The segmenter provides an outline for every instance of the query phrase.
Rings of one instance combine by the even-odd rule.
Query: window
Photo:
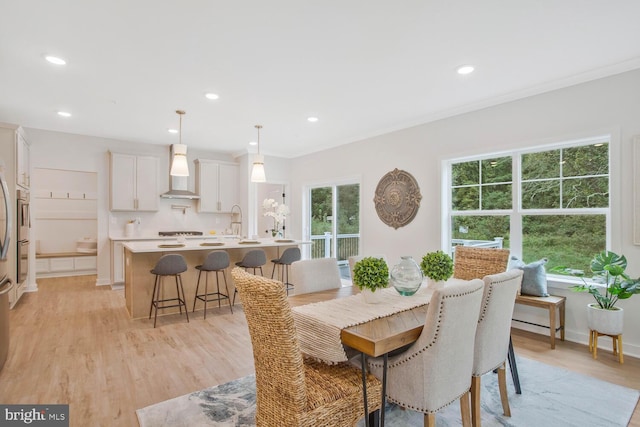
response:
[[[556,145],[542,149],[516,151],[473,158],[449,160],[446,165],[445,218],[447,225],[444,240],[452,247],[459,244],[510,248],[514,254],[521,254],[526,263],[543,258],[549,258],[548,269],[558,265],[565,265],[589,271],[589,262],[594,254],[606,248],[610,226],[609,137],[599,137],[586,140]]]

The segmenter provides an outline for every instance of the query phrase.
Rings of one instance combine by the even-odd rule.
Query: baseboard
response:
[[[568,341],[588,346],[589,340],[588,332],[582,332],[568,331],[565,331],[565,340]],[[545,336],[548,341],[549,337],[549,329],[526,324],[522,324],[515,322],[517,323],[512,323],[512,328],[531,332]],[[624,342],[624,333],[623,335],[623,354],[626,356],[630,356],[640,358],[640,346],[632,343],[628,343]],[[612,344],[610,339],[601,338],[598,342],[598,349],[602,349],[604,351],[612,351]],[[556,345],[560,342],[558,333],[556,336]]]

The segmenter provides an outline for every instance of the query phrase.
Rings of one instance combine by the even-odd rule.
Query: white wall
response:
[[[93,172],[97,173],[98,249],[98,271],[97,284],[110,284],[110,236],[122,236],[124,232],[124,225],[127,221],[137,218],[142,219],[137,231],[143,235],[157,234],[158,230],[191,230],[207,232],[213,230],[220,232],[230,227],[230,214],[197,214],[196,209],[196,201],[177,199],[161,199],[159,212],[109,212],[109,151],[141,155],[152,155],[160,158],[159,177],[159,192],[164,194],[169,188],[169,147],[162,145],[139,144],[109,139],[33,129],[28,129],[29,142],[31,146],[31,158],[32,168],[49,168]],[[188,188],[193,191],[195,187],[195,167],[193,160],[198,158],[228,161],[235,161],[230,155],[202,150],[188,149],[190,172]],[[171,209],[172,204],[188,205],[193,206],[183,214],[181,210]],[[242,210],[246,211],[246,197],[241,202]]]
[[[419,260],[426,252],[441,248],[441,198],[440,182],[442,159],[544,144],[612,132],[612,202],[613,224],[612,250],[622,252],[629,260],[629,274],[640,277],[640,247],[632,244],[633,189],[632,138],[640,133],[640,69],[618,75],[406,129],[295,159],[291,163],[291,194],[299,198],[306,184],[357,175],[361,176],[361,249],[367,253],[385,253],[391,265],[398,263],[401,255],[410,255]],[[377,216],[373,202],[374,190],[382,176],[395,168],[406,170],[415,177],[420,186],[422,200],[419,211],[412,223],[396,230],[383,224]],[[590,295],[568,292],[565,285],[552,283],[551,293],[567,296],[567,339],[586,343],[588,339],[585,305],[593,300]],[[640,356],[640,296],[619,303],[625,310],[625,328],[624,343],[625,353]],[[289,226],[296,235],[302,232],[301,202],[296,198]],[[517,308],[516,318],[534,316],[542,323],[548,323],[543,312]]]

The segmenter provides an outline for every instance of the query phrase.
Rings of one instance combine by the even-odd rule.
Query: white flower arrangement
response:
[[[280,232],[280,225],[286,218],[290,211],[289,207],[284,204],[280,204],[273,199],[264,199],[263,204],[264,216],[268,216],[273,218],[274,222],[274,228],[270,230],[266,230],[271,232],[273,236]]]

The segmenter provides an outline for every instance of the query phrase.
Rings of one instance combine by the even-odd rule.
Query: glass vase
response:
[[[423,279],[423,275],[419,266],[411,256],[402,256],[400,262],[392,268],[390,275],[392,284],[399,294],[405,296],[410,296],[416,293],[420,287]]]

